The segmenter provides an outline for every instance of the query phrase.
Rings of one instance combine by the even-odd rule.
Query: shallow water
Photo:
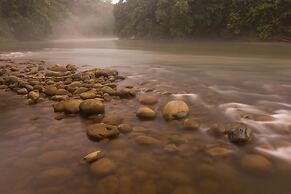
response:
[[[136,99],[127,101],[114,101],[106,104],[106,114],[116,113],[123,115],[126,122],[137,126],[131,134],[121,136],[109,142],[92,142],[87,138],[85,128],[92,122],[78,117],[67,118],[61,121],[56,121],[51,106],[52,102],[45,102],[30,106],[25,105],[22,97],[10,92],[1,91],[0,100],[0,173],[0,193],[98,193],[145,194],[185,193],[214,194],[227,193],[252,194],[260,193],[271,194],[289,194],[291,189],[289,182],[291,175],[291,84],[291,45],[282,43],[185,42],[139,41],[130,41],[110,39],[94,39],[62,40],[46,42],[35,42],[0,45],[1,56],[20,59],[39,59],[62,64],[71,63],[87,69],[93,66],[111,67],[118,70],[128,78],[119,85],[134,85],[141,89],[140,95],[147,93],[159,96],[159,104],[152,107],[158,111],[169,99],[184,99],[191,108],[190,117],[200,118],[202,125],[198,131],[189,131],[182,129],[180,122],[165,122],[160,115],[153,121],[142,122],[137,120],[134,112],[140,105]],[[206,132],[212,124],[223,124],[230,122],[242,122],[249,125],[255,131],[255,139],[246,146],[237,146],[230,143],[226,137],[213,137]],[[91,172],[88,165],[79,164],[83,156],[101,148],[108,158],[116,163],[116,168],[112,174],[105,176],[97,176]],[[262,171],[246,168],[243,164],[243,158],[250,153],[263,156],[271,162],[268,168]],[[159,146],[139,146],[134,139],[141,133],[160,139],[164,143]],[[265,115],[273,116],[273,120],[253,120],[242,117],[246,114]],[[226,152],[222,154],[212,153],[208,151],[215,147],[225,148]],[[170,152],[164,147],[169,144],[176,144],[178,151]]]

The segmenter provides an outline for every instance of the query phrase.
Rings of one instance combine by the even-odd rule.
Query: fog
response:
[[[110,3],[110,1],[94,1],[90,0],[88,1],[84,1],[80,2],[76,1],[71,1],[69,7],[70,11],[65,18],[58,20],[53,23],[53,29],[52,38],[57,39],[77,37],[85,37],[108,36],[112,36],[114,22],[113,13],[113,4]]]

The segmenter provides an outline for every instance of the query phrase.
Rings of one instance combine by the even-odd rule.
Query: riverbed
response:
[[[106,114],[115,114],[124,116],[124,123],[134,125],[133,132],[121,135],[113,140],[97,142],[87,139],[86,128],[91,122],[79,116],[69,117],[62,120],[56,120],[51,101],[46,101],[33,105],[26,105],[24,97],[8,91],[0,90],[0,173],[0,193],[14,194],[27,193],[62,193],[85,194],[89,193],[108,194],[169,194],[211,194],[255,194],[259,193],[272,194],[289,194],[291,189],[289,182],[291,175],[291,64],[291,45],[283,43],[211,42],[179,42],[120,40],[114,38],[59,40],[43,42],[5,43],[0,45],[0,58],[10,58],[18,61],[43,60],[50,64],[74,64],[84,70],[96,67],[113,68],[127,79],[118,83],[119,87],[130,85],[139,89],[138,97],[123,101],[114,100],[106,103]],[[200,125],[199,129],[193,130],[182,129],[181,121],[166,122],[161,115],[162,108],[169,100],[184,100],[190,107],[189,118],[199,119]],[[248,126],[254,131],[254,138],[245,145],[237,145],[230,142],[226,136],[216,136],[208,132],[212,127],[240,122]],[[85,155],[96,150],[104,151],[107,158],[114,163],[114,168],[107,175],[97,175],[90,170],[90,165],[80,162]],[[141,105],[137,99],[145,95],[157,96],[160,102],[150,107],[158,113],[157,119],[150,121],[140,121],[134,114]],[[135,139],[141,135],[150,136],[160,141],[162,145],[140,145]]]

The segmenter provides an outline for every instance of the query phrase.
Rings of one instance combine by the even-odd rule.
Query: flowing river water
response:
[[[159,103],[151,107],[159,112],[165,103],[173,99],[183,99],[190,107],[190,116],[199,119],[202,124],[198,130],[184,130],[180,121],[166,122],[160,114],[154,121],[139,121],[134,114],[140,105],[136,99],[118,102],[106,103],[106,114],[112,113],[122,115],[127,123],[135,125],[133,132],[110,141],[95,142],[88,139],[85,128],[89,121],[78,116],[66,118],[60,121],[55,120],[51,101],[47,101],[30,106],[24,103],[24,98],[8,91],[0,91],[0,193],[11,194],[56,194],[60,193],[81,194],[200,194],[289,194],[291,190],[290,180],[291,172],[291,45],[282,43],[201,42],[129,41],[131,40],[99,39],[59,40],[55,41],[0,44],[0,57],[21,60],[44,60],[51,64],[75,64],[82,68],[95,67],[109,67],[117,70],[127,78],[119,85],[132,85],[140,89],[139,96],[150,94],[159,97]],[[208,133],[212,125],[223,125],[231,122],[239,122],[248,125],[254,132],[254,138],[248,144],[241,146],[230,143],[226,136],[216,137]],[[83,156],[95,150],[103,150],[108,158],[114,162],[114,168],[108,175],[98,175],[92,173],[88,165],[80,162]],[[141,146],[134,139],[141,134],[150,136],[160,140],[163,145]]]

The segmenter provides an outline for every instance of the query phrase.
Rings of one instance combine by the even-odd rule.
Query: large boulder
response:
[[[85,116],[88,116],[96,114],[103,114],[105,111],[105,107],[104,105],[100,100],[96,99],[90,99],[83,101],[80,105],[80,113]]]
[[[118,136],[119,135],[119,131],[117,127],[112,125],[109,125],[101,123],[102,124],[94,124],[88,127],[87,130],[87,134],[90,139],[95,140],[101,140],[105,138],[114,138]]]
[[[175,100],[173,101],[169,101],[171,102],[167,103],[163,109],[163,115],[166,120],[172,120],[186,118],[189,113],[189,108],[187,104],[183,101],[179,100]]]

